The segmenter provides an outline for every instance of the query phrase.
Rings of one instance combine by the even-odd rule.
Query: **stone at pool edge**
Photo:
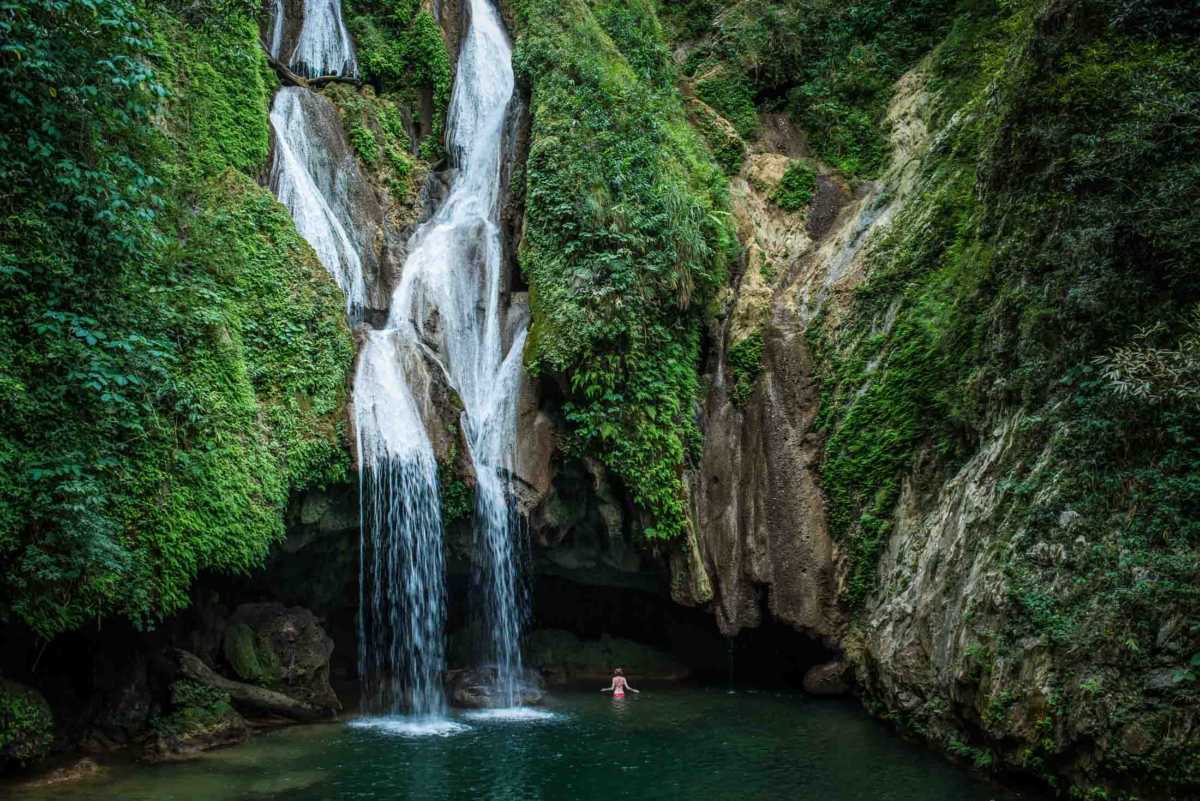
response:
[[[340,710],[341,705],[329,681],[329,662],[335,645],[311,611],[302,607],[286,607],[278,603],[241,604],[234,612],[224,633],[222,652],[234,677],[284,694],[309,705],[334,712]]]
[[[846,695],[850,690],[850,672],[848,664],[841,660],[834,660],[810,668],[806,673],[803,679],[803,689],[811,695],[831,697]]]
[[[511,705],[493,695],[495,682],[495,670],[490,668],[474,668],[448,671],[445,679],[449,697],[452,705],[459,708],[476,709],[502,708]],[[526,670],[521,683],[520,696],[516,704],[524,706],[538,705],[544,700],[545,694],[540,677],[535,671]]]

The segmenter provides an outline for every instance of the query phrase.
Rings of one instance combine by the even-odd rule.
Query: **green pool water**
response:
[[[14,801],[112,801],[436,801],[443,799],[522,801],[533,799],[643,799],[659,801],[786,799],[798,801],[1011,801],[1025,796],[999,788],[925,750],[901,740],[850,702],[821,700],[786,694],[672,689],[647,691],[619,702],[601,694],[563,693],[535,717],[454,716],[451,726],[411,726],[406,721],[370,720],[291,728],[260,736],[243,746],[207,754],[195,761],[170,765],[109,767],[104,776],[78,783],[17,792]]]

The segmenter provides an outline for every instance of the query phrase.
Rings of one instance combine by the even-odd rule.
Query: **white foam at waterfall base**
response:
[[[464,718],[471,721],[488,722],[558,722],[567,719],[564,715],[544,709],[533,707],[508,707],[501,708],[472,710],[463,714]]]
[[[381,716],[356,719],[346,724],[352,728],[361,729],[392,735],[415,738],[428,737],[448,737],[471,730],[469,726],[446,718],[436,717]]]
[[[275,133],[275,146],[271,172],[271,187],[277,198],[289,210],[299,233],[313,248],[324,267],[328,270],[344,293],[349,316],[354,319],[365,305],[366,293],[362,263],[356,246],[349,232],[351,221],[338,214],[332,194],[336,188],[321,186],[317,178],[319,161],[331,158],[320,140],[321,128],[316,109],[325,100],[300,87],[282,87],[275,95],[270,114],[270,122]],[[326,169],[331,177],[336,172]]]

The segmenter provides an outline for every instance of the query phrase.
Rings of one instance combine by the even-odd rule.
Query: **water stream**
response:
[[[305,88],[282,86],[275,95],[270,112],[270,121],[275,134],[275,147],[270,180],[273,193],[289,209],[298,231],[309,243],[345,294],[348,314],[351,320],[357,320],[366,302],[366,289],[359,247],[353,235],[353,223],[348,204],[338,195],[344,193],[347,166],[335,161],[329,148],[323,146],[322,106],[329,106],[328,101]],[[327,110],[336,121],[336,110]]]

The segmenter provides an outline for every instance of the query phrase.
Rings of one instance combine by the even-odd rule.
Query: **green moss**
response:
[[[733,241],[728,219],[725,180],[686,120],[651,6],[642,2],[561,3],[526,0],[516,5],[518,39],[514,62],[520,76],[531,87],[532,135],[526,171],[526,229],[519,260],[531,287],[532,325],[525,355],[531,371],[563,373],[570,391],[563,410],[572,431],[568,450],[594,452],[625,485],[646,518],[647,537],[673,537],[685,529],[686,515],[681,474],[688,442],[696,439],[693,406],[699,390],[698,366],[701,313],[707,298],[723,278]]]
[[[730,347],[727,356],[731,378],[730,397],[735,406],[741,407],[749,400],[758,378],[763,370],[763,338],[761,332],[755,331]]]
[[[268,106],[273,85],[268,86],[257,22],[249,15],[233,13],[215,20],[198,30],[180,18],[158,10],[152,17],[156,46],[155,59],[160,77],[171,90],[167,105],[166,128],[183,158],[183,166],[195,176],[217,173],[228,166],[254,177],[267,160],[269,141]]]
[[[816,188],[816,173],[812,168],[802,161],[791,161],[788,165],[779,182],[770,195],[770,200],[783,210],[791,212],[799,211],[807,206],[812,199]]]
[[[242,680],[253,683],[260,683],[266,680],[266,672],[260,662],[256,651],[254,631],[245,623],[238,623],[230,626],[224,634],[223,651],[226,660]]]
[[[331,85],[323,92],[337,107],[352,146],[375,185],[387,187],[393,202],[415,213],[421,183],[419,179],[429,168],[429,164],[411,153],[412,144],[405,130],[401,114],[402,98],[398,96],[378,96],[370,86],[356,89],[344,85]]]
[[[228,716],[234,713],[229,693],[188,679],[181,679],[171,684],[171,710],[168,715],[156,717],[151,721],[151,727],[160,735],[171,737],[185,737],[196,732],[214,728],[223,724]]]
[[[0,678],[0,767],[12,762],[26,764],[40,759],[48,754],[53,741],[54,721],[49,706],[41,694],[31,688]]]
[[[704,139],[713,158],[727,175],[735,175],[740,171],[746,155],[746,145],[731,124],[705,104],[693,102],[689,104],[689,119]]]

